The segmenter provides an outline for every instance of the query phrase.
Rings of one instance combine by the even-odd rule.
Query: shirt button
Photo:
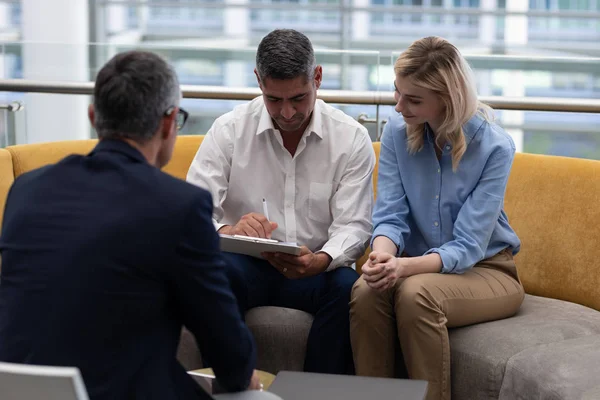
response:
[[[435,199],[439,199],[439,195],[437,195],[436,194]]]
[[[450,150],[450,146],[448,145],[446,146],[445,147],[446,150]]]
[[[434,222],[434,226],[436,226],[436,227],[440,224],[437,222],[438,221]]]
[[[441,173],[439,172],[441,171],[439,167],[437,170],[438,173]]]

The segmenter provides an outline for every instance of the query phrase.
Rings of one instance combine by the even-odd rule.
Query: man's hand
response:
[[[363,278],[371,288],[381,291],[383,291],[394,285],[399,278],[405,277],[406,273],[406,266],[402,259],[394,256],[389,253],[374,251],[370,253],[369,258],[362,268]]]
[[[331,257],[324,252],[314,253],[305,246],[302,246],[300,255],[296,256],[279,252],[275,253],[265,252],[262,256],[281,273],[289,279],[298,279],[316,275],[326,270],[331,261]]]
[[[248,390],[263,390],[263,386],[259,379],[258,375],[256,370],[254,370],[251,379],[250,383],[247,389]]]
[[[218,232],[223,234],[232,235],[241,235],[262,238],[271,238],[271,233],[278,227],[277,223],[269,221],[264,215],[257,213],[250,213],[243,216],[238,223],[233,226],[227,225],[220,228]]]

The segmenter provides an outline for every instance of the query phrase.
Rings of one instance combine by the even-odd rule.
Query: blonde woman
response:
[[[362,268],[363,274],[353,287],[351,306],[351,338],[357,375],[393,377],[396,366],[394,352],[398,339],[410,378],[427,380],[429,384],[427,399],[451,399],[449,328],[509,317],[515,314],[523,301],[524,293],[513,258],[520,248],[520,241],[508,222],[503,206],[505,190],[515,150],[511,137],[491,120],[491,109],[478,101],[472,71],[456,47],[442,38],[428,37],[414,42],[397,60],[394,67],[396,111],[403,116],[393,116],[387,124],[382,138],[376,203],[373,216],[374,228],[371,255]]]

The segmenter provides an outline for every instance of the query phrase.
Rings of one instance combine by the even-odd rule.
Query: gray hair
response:
[[[263,80],[267,78],[278,79],[293,79],[299,76],[304,76],[309,80],[313,78],[316,66],[316,61],[313,48],[309,39],[303,34],[295,30],[289,29],[279,29],[271,32],[261,40],[257,50],[256,61],[256,68],[260,79]]]
[[[99,72],[96,78],[94,93],[95,129],[100,139],[128,138],[141,142],[151,139],[158,129],[162,119],[169,108],[178,106],[181,97],[178,79],[174,69],[163,59],[154,53],[142,51],[131,51],[118,54],[105,64]]]

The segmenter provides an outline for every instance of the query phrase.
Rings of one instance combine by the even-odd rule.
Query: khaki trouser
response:
[[[399,279],[395,286],[381,292],[370,288],[361,276],[353,287],[350,314],[350,331],[356,371],[357,375],[385,377],[394,377],[397,370],[395,351],[398,339],[409,377],[428,381],[427,400],[451,399],[449,338],[447,328],[457,327],[509,317],[517,312],[524,298],[524,290],[519,280],[511,252],[507,249],[488,259],[482,261],[462,275],[434,273],[415,275],[405,279]]]

